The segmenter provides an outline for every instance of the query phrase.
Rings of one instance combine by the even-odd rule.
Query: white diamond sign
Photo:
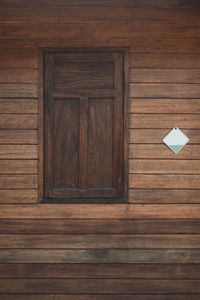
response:
[[[163,141],[173,152],[177,154],[189,141],[189,139],[178,127],[174,127],[163,139]]]

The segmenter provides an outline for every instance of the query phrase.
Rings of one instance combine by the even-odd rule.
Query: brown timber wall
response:
[[[200,296],[200,85],[200,5],[199,0],[104,0],[83,1],[79,0],[36,0],[30,1],[0,0],[0,234],[0,299],[69,300],[111,300],[147,300],[197,300]],[[130,47],[129,100],[130,104],[129,193],[129,204],[38,204],[38,173],[39,105],[39,47],[94,47],[123,46]],[[168,131],[175,126],[179,126],[190,139],[190,143],[176,156],[161,142]]]

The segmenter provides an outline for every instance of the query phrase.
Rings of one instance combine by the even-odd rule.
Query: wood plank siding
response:
[[[7,300],[200,300],[200,0],[20,0],[0,0],[0,299]],[[44,138],[42,134],[43,116],[42,49],[71,48],[119,48],[128,49],[125,64],[129,67],[125,79],[125,87],[128,91],[128,128],[127,133],[129,142],[128,175],[128,198],[126,203],[84,203],[41,203],[41,190],[44,186],[42,163]],[[190,142],[176,155],[163,144],[162,138],[176,125],[190,138]],[[106,106],[98,110],[103,113],[109,111]]]

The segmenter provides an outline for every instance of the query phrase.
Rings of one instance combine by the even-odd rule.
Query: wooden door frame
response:
[[[47,51],[48,53],[71,52],[116,52],[118,51],[123,52],[124,56],[123,70],[124,70],[123,86],[124,90],[124,146],[123,144],[124,153],[123,158],[124,156],[124,190],[125,200],[121,203],[128,203],[128,180],[129,158],[129,96],[129,47],[108,47],[107,46],[103,47],[43,47],[39,48],[39,87],[38,124],[39,128],[38,129],[38,160],[38,185],[39,191],[38,198],[38,202],[41,203],[44,198],[44,55]],[[120,202],[108,201],[104,201],[102,198],[101,203],[118,203]],[[89,199],[88,203],[92,202]],[[53,202],[55,205],[56,201]],[[84,203],[87,203],[85,200]],[[94,201],[91,203],[95,203]]]

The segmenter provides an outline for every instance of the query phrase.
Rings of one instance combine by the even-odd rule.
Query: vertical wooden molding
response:
[[[129,143],[130,137],[129,139],[130,132],[129,127],[129,114],[130,110],[129,91],[129,52],[130,54],[129,48],[125,48],[124,51],[124,82],[123,86],[124,92],[124,172],[125,178],[124,182],[125,186],[124,185],[125,197],[125,201],[126,199],[128,203],[129,201],[129,195],[128,191],[129,187],[129,175],[128,177],[129,169]]]
[[[87,183],[88,167],[88,159],[87,155],[88,155],[87,150],[88,138],[87,134],[88,124],[88,98],[86,97],[80,97],[79,102],[79,111],[80,109],[79,118],[79,170],[80,168],[79,175],[79,184],[80,192],[81,194],[81,190],[86,191],[87,189],[88,181]]]
[[[44,80],[43,76],[44,70],[43,52],[40,48],[39,51],[39,99],[39,110],[38,115],[39,113],[38,122],[38,128],[39,146],[38,144],[39,150],[39,155],[38,160],[39,158],[38,167],[38,178],[39,192],[38,196],[39,196],[38,200],[39,202],[43,199],[44,195],[44,86],[43,88]]]

